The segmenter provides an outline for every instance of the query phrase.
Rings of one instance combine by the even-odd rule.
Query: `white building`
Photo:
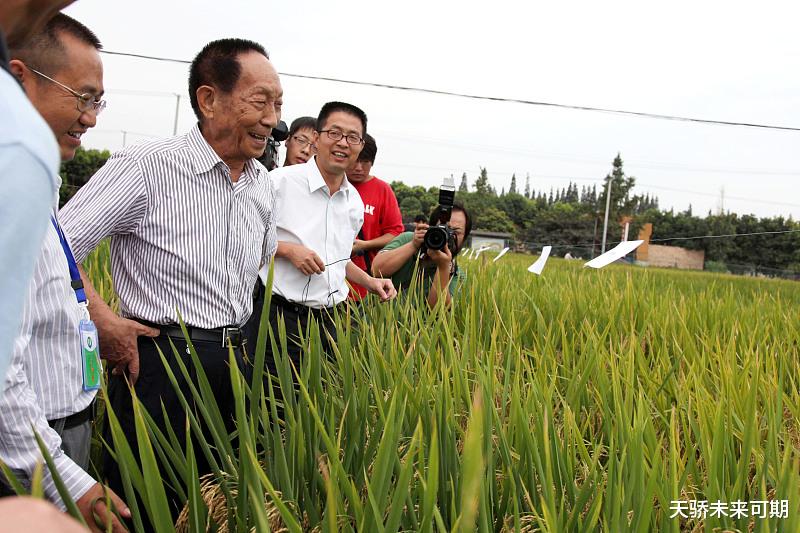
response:
[[[498,252],[504,248],[510,246],[510,241],[513,237],[511,233],[492,232],[477,230],[473,230],[470,235],[470,242],[465,245],[477,250],[483,248],[487,248],[490,250]]]

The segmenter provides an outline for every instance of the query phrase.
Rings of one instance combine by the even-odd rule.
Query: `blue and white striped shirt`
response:
[[[268,261],[277,248],[275,221],[275,197],[267,170],[255,159],[248,160],[238,182],[231,181],[230,170],[204,138],[197,124],[188,134],[134,146],[114,154],[62,210],[61,223],[72,244],[76,259],[80,262],[106,237],[111,237],[111,262],[114,285],[119,298],[122,316],[142,319],[158,324],[178,322],[178,310],[188,325],[205,329],[244,324],[252,313],[252,293],[260,266]]]
[[[78,326],[83,313],[72,288],[68,264],[58,236],[52,224],[48,223],[48,228],[37,260],[24,307],[21,309],[22,325],[14,343],[13,356],[5,381],[5,389],[0,397],[0,457],[24,481],[29,482],[36,466],[42,457],[31,428],[32,424],[42,438],[73,501],[79,498],[97,482],[61,450],[61,437],[49,425],[47,421],[67,417],[88,407],[96,392],[84,392],[82,386],[82,359]],[[47,498],[64,508],[49,470],[44,468],[43,485]]]

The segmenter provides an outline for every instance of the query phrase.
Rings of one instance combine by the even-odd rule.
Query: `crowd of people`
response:
[[[158,425],[170,424],[177,438],[186,439],[183,409],[158,352],[164,353],[177,376],[180,356],[190,350],[179,321],[183,321],[214,392],[222,415],[233,432],[233,399],[228,368],[230,348],[246,376],[252,360],[246,356],[258,333],[270,267],[273,271],[268,322],[276,332],[280,321],[287,331],[289,357],[298,366],[305,352],[300,340],[310,320],[319,322],[324,343],[336,342],[335,316],[343,306],[359,306],[364,298],[392,301],[418,274],[429,306],[450,305],[463,274],[454,260],[471,230],[472,220],[461,204],[453,205],[448,224],[454,238],[452,246],[420,253],[428,226],[443,221],[441,208],[406,232],[392,187],[371,174],[378,146],[367,130],[367,114],[356,105],[329,101],[316,115],[294,119],[288,132],[284,165],[270,172],[259,162],[281,117],[283,88],[264,46],[250,40],[231,38],[209,42],[189,66],[188,91],[197,123],[183,135],[128,147],[115,154],[62,209],[58,210],[59,164],[71,159],[105,107],[100,38],[86,26],[59,11],[71,1],[13,0],[0,7],[0,182],[6,198],[0,216],[0,377],[0,458],[23,485],[29,487],[42,457],[34,432],[39,434],[67,491],[92,531],[121,531],[131,512],[123,501],[122,476],[113,455],[107,450],[98,469],[100,481],[90,474],[89,454],[97,391],[106,378],[108,398],[131,448],[137,453],[131,390]],[[0,530],[74,531],[78,524],[38,502],[13,497],[10,480],[0,480]],[[81,264],[106,239],[110,239],[112,278],[120,305],[117,313],[98,294]],[[45,467],[41,481],[47,500],[64,511],[52,472]],[[275,358],[268,348],[265,371],[275,373]],[[173,493],[173,512],[177,515],[183,504]],[[198,456],[200,473],[211,471]]]

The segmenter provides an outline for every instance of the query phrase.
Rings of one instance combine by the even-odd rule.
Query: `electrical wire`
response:
[[[293,73],[279,72],[281,76],[362,86],[373,87],[471,99],[475,100],[500,102],[583,111],[587,111],[655,119],[688,122],[714,125],[744,127],[783,131],[800,132],[800,127],[795,127],[746,122],[716,120],[674,115],[577,105],[521,99],[479,95],[408,86],[340,79],[331,77],[307,75]],[[102,50],[103,54],[185,64],[191,63],[187,60],[184,60],[139,54]]]

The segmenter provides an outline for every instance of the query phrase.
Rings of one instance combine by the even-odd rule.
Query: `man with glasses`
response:
[[[26,304],[21,310],[22,326],[14,345],[14,357],[6,379],[7,388],[0,398],[0,457],[25,482],[30,482],[41,456],[31,425],[42,438],[69,493],[88,523],[95,524],[94,515],[98,514],[104,522],[110,517],[114,531],[122,531],[122,524],[106,510],[103,486],[88,475],[94,399],[103,373],[96,352],[82,350],[83,337],[90,334],[90,322],[79,274],[69,244],[60,228],[57,210],[57,195],[52,195],[50,223],[35,269]],[[23,85],[31,101],[55,134],[63,162],[72,159],[84,133],[96,125],[97,115],[103,110],[103,69],[99,53],[100,41],[87,27],[63,14],[56,14],[45,27],[22,46],[11,50],[10,70]],[[50,472],[45,469],[44,487],[47,498],[64,508]],[[126,505],[110,490],[109,496],[117,508],[129,516]],[[94,369],[94,376],[85,374],[85,368]]]
[[[311,317],[319,321],[325,350],[329,354],[325,331],[335,340],[336,333],[333,319],[334,309],[346,300],[349,291],[347,281],[357,283],[386,301],[396,297],[396,292],[390,280],[374,278],[353,264],[350,258],[352,246],[364,220],[364,206],[358,193],[346,178],[345,173],[355,162],[363,147],[367,126],[367,116],[357,107],[343,102],[328,102],[321,108],[311,140],[317,146],[317,154],[306,163],[277,169],[270,174],[276,189],[276,201],[278,246],[276,254],[269,320],[276,334],[280,318],[284,320],[288,339],[288,354],[298,369],[303,349],[299,341]],[[266,357],[267,371],[276,374],[274,358],[271,353]],[[255,309],[250,325],[257,329],[260,319],[260,309]],[[262,280],[266,280],[268,266],[261,270]]]
[[[446,246],[441,250],[428,250],[420,257],[420,253],[429,225],[425,223],[418,223],[414,231],[404,232],[397,236],[376,255],[372,265],[372,273],[381,276],[390,277],[399,290],[407,289],[411,286],[415,273],[419,279],[419,286],[429,306],[433,309],[441,299],[449,307],[459,286],[465,279],[464,272],[458,267],[457,257],[472,230],[472,220],[467,210],[457,201],[452,207],[447,225],[453,233],[455,238],[454,247]],[[439,225],[446,211],[442,206],[437,206],[431,214],[430,225]]]
[[[313,155],[315,150],[312,139],[315,131],[316,123],[316,118],[305,116],[297,118],[293,121],[290,127],[288,136],[285,142],[286,153],[284,166],[288,166],[306,163]]]

